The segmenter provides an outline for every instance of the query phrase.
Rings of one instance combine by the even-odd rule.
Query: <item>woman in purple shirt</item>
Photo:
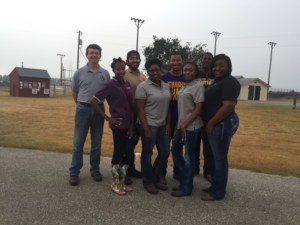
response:
[[[124,186],[124,182],[128,165],[130,161],[130,152],[133,152],[132,148],[134,148],[133,129],[134,131],[133,114],[132,105],[133,99],[130,84],[129,82],[124,80],[125,70],[125,62],[120,58],[116,59],[113,59],[111,66],[115,75],[110,81],[106,82],[103,88],[96,93],[90,101],[91,104],[102,117],[108,122],[113,134],[114,144],[114,151],[112,161],[112,179],[111,190],[120,196],[132,191],[132,189]],[[97,104],[105,99],[106,99],[110,107],[109,112],[110,110],[111,117],[107,116]]]

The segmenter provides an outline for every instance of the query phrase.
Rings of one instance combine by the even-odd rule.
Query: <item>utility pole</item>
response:
[[[269,86],[270,78],[271,67],[272,59],[272,55],[273,49],[276,45],[276,43],[272,42],[267,43],[271,46],[271,51],[270,62],[269,69],[268,80],[268,84]],[[269,90],[269,87],[268,88]]]
[[[216,54],[216,46],[217,40],[221,33],[213,31],[211,34],[215,36],[215,44],[214,53],[214,57]]]
[[[78,33],[78,44],[77,59],[77,70],[79,67],[79,56],[80,46],[82,46],[82,39],[81,41],[80,36],[84,33],[79,30],[77,33]]]
[[[22,64],[22,69],[23,67],[23,62],[21,62]]]
[[[131,20],[133,20],[137,27],[137,34],[136,47],[136,51],[138,51],[138,46],[139,32],[139,28],[141,27],[145,20],[143,20],[131,17]]]
[[[62,58],[66,55],[60,54],[56,54],[61,57],[61,62],[60,75],[60,83],[62,86],[62,70],[63,72],[62,65]]]

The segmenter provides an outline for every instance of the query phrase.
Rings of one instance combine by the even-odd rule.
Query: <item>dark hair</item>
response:
[[[210,55],[213,59],[213,54],[209,52],[205,52],[202,57],[203,59],[204,55]]]
[[[183,67],[184,69],[184,66],[189,65],[187,64],[194,66],[194,67],[196,71],[195,79],[197,76],[198,74],[199,76],[199,69],[196,63],[192,62],[186,62]]]
[[[220,60],[224,60],[226,62],[228,69],[227,73],[228,72],[231,73],[232,71],[232,66],[231,59],[227,56],[224,54],[220,54],[216,56],[215,56],[212,61],[211,68],[212,71],[214,65],[216,61]]]
[[[145,68],[148,70],[152,65],[156,65],[160,67],[160,68],[162,67],[162,63],[159,59],[151,58],[147,60],[145,64]]]
[[[86,54],[88,54],[88,49],[90,48],[94,49],[99,50],[100,56],[101,54],[101,52],[102,50],[100,46],[96,44],[90,44],[86,49]]]
[[[140,59],[140,55],[139,52],[135,51],[136,50],[132,50],[128,52],[127,55],[127,60],[133,55],[137,55]]]
[[[179,52],[173,52],[171,55],[171,56],[176,55],[180,55],[182,59],[182,54]]]
[[[115,68],[115,64],[118,63],[124,63],[126,66],[126,62],[121,59],[123,58],[120,57],[116,59],[114,58],[113,57],[113,62],[111,64],[111,68],[114,69]]]

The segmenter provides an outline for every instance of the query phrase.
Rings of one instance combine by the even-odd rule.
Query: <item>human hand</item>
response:
[[[166,128],[166,135],[167,133],[169,140],[171,137],[171,129],[170,125],[167,125]]]
[[[183,126],[181,126],[180,130],[181,128],[181,131],[182,141],[186,140],[186,128]]]
[[[130,137],[128,138],[131,139],[134,133],[134,126],[133,123],[127,133],[126,137]]]
[[[213,129],[213,127],[209,122],[206,126],[206,132],[208,136],[212,136],[211,135]]]
[[[107,120],[107,121],[117,127],[122,124],[121,120],[123,119],[121,118],[113,118],[109,117]]]
[[[145,130],[145,137],[146,141],[150,142],[151,140],[151,131],[149,130]]]

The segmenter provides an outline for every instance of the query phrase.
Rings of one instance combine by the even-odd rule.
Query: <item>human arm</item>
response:
[[[139,119],[144,131],[145,135],[146,141],[150,141],[151,139],[151,132],[148,126],[147,121],[146,115],[144,110],[146,99],[136,99],[135,101],[138,113],[138,115]]]
[[[212,132],[214,126],[218,123],[222,121],[226,118],[235,110],[235,106],[237,102],[237,99],[239,95],[240,91],[240,84],[235,78],[229,80],[223,85],[221,95],[222,93],[222,105],[215,114],[208,122],[206,125],[206,131],[208,136],[210,136]]]
[[[72,91],[72,96],[75,103],[76,105],[77,103],[78,93],[74,91]]]
[[[134,119],[134,115],[133,110],[131,116],[132,118],[132,122],[130,127],[127,133],[127,137],[128,135],[130,140],[131,139],[134,133],[134,123],[135,125]]]
[[[166,125],[166,135],[167,133],[169,140],[171,137],[171,116],[170,109],[169,107],[167,116],[166,120],[167,124]]]
[[[227,117],[234,111],[236,103],[233,101],[223,101],[223,104],[216,113],[209,121],[206,125],[206,131],[208,136],[211,136],[212,131],[213,127],[213,126],[222,121]]]
[[[119,120],[122,120],[122,118],[116,118],[108,117],[103,111],[100,106],[99,107],[98,100],[94,97],[92,97],[90,101],[90,103],[95,110],[107,121],[112,124],[116,126],[117,127],[123,123]]]
[[[198,117],[200,113],[202,108],[203,102],[198,102],[200,103],[196,103],[194,111],[192,113],[185,122],[181,125],[180,129],[181,129],[182,140],[186,140],[186,127],[187,127]]]

